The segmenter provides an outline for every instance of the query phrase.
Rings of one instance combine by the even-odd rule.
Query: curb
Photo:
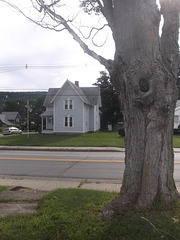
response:
[[[54,147],[36,146],[0,146],[0,150],[25,150],[42,151],[73,151],[82,152],[80,151],[95,152],[97,151],[102,152],[125,152],[125,148],[115,147]],[[174,153],[180,153],[180,148],[174,148]]]
[[[125,152],[125,148],[111,147],[47,147],[41,146],[43,147],[29,146],[0,146],[0,150],[25,150],[42,151],[80,151],[85,151],[94,152],[98,151],[102,152],[106,151],[111,152]]]

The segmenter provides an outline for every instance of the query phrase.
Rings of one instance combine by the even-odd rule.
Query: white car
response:
[[[19,129],[15,127],[7,127],[9,128],[5,128],[2,133],[3,133],[3,135],[17,134],[22,134],[22,131]]]

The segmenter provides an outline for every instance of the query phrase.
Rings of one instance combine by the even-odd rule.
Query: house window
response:
[[[68,98],[64,100],[64,109],[67,110],[73,110],[74,108],[74,101],[72,99]]]
[[[48,123],[51,124],[53,124],[53,120],[52,117],[49,117],[48,119]]]
[[[68,115],[64,117],[64,127],[73,127],[74,125],[74,117],[69,115]]]
[[[178,116],[175,115],[174,118],[174,123],[178,123]]]

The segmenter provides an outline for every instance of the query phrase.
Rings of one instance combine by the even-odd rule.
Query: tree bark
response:
[[[119,195],[104,211],[104,216],[114,214],[115,210],[119,212],[127,205],[132,205],[136,208],[142,208],[152,204],[158,199],[164,203],[168,204],[179,199],[179,194],[176,189],[173,177],[174,167],[173,142],[173,121],[174,113],[177,97],[177,91],[176,84],[178,61],[178,36],[179,24],[180,0],[160,0],[161,6],[161,10],[157,9],[156,0],[97,0],[110,28],[111,28],[116,50],[114,60],[108,60],[91,50],[77,34],[70,25],[71,21],[65,20],[58,12],[59,7],[55,8],[55,5],[60,1],[54,1],[49,5],[44,1],[31,0],[33,6],[41,13],[43,12],[41,22],[28,18],[43,27],[55,30],[60,26],[60,31],[65,28],[85,52],[106,67],[110,74],[112,82],[116,88],[123,106],[123,110],[125,122],[125,142],[126,146],[125,163],[125,171],[121,190]],[[162,36],[159,35],[159,28],[161,13],[164,18],[164,25],[162,31]],[[43,25],[44,17],[48,17],[56,22],[50,28],[48,19]],[[0,0],[1,2],[5,2],[19,11],[25,16],[25,14],[17,7],[5,0]]]
[[[114,214],[114,211],[121,211],[127,205],[132,205],[137,209],[149,206],[158,200],[168,204],[179,199],[179,194],[176,189],[175,183],[173,178],[174,166],[173,141],[173,131],[174,111],[176,104],[177,97],[176,78],[175,74],[177,62],[174,62],[172,68],[163,61],[168,56],[161,50],[165,48],[161,44],[159,30],[160,14],[157,8],[155,1],[136,1],[126,0],[124,1],[115,1],[114,15],[117,22],[114,26],[113,33],[116,45],[116,51],[113,66],[110,70],[111,79],[120,95],[121,103],[123,103],[123,111],[125,123],[125,143],[126,147],[125,162],[125,171],[121,190],[118,196],[104,211],[105,214]],[[177,53],[171,45],[172,50]],[[166,48],[169,43],[166,42]]]

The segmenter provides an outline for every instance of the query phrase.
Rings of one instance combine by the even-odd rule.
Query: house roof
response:
[[[53,111],[46,111],[44,112],[39,116],[44,117],[49,117],[53,116]]]
[[[13,124],[9,121],[8,120],[6,114],[2,113],[0,115],[0,120],[5,124],[9,126],[10,126]]]
[[[89,105],[96,105],[100,99],[100,89],[97,87],[80,87],[68,80],[67,80],[62,87],[63,88],[50,88],[45,99],[43,106],[52,106],[52,104],[56,98],[57,96],[61,95],[61,93],[63,89],[67,83],[70,84],[70,85],[81,99],[82,99],[83,102]],[[101,101],[100,104],[101,106]]]
[[[19,115],[19,113],[17,112],[2,112],[2,114],[5,114],[8,120],[15,120],[18,114]],[[19,117],[20,117],[21,116],[19,116]]]
[[[71,81],[67,80],[74,90],[76,91],[77,95],[81,98],[83,102],[89,105],[91,105],[91,103],[84,92],[82,90],[82,88],[81,88],[75,84],[74,85]]]
[[[48,93],[47,93],[44,101],[43,106],[48,107],[48,106],[52,106],[51,101],[60,89],[61,88],[49,88]]]
[[[98,87],[83,87],[81,88],[83,92],[84,92],[88,99],[91,104],[91,105],[95,105],[98,104],[98,100],[99,102],[100,108],[102,104],[101,103],[100,92],[100,88]]]

